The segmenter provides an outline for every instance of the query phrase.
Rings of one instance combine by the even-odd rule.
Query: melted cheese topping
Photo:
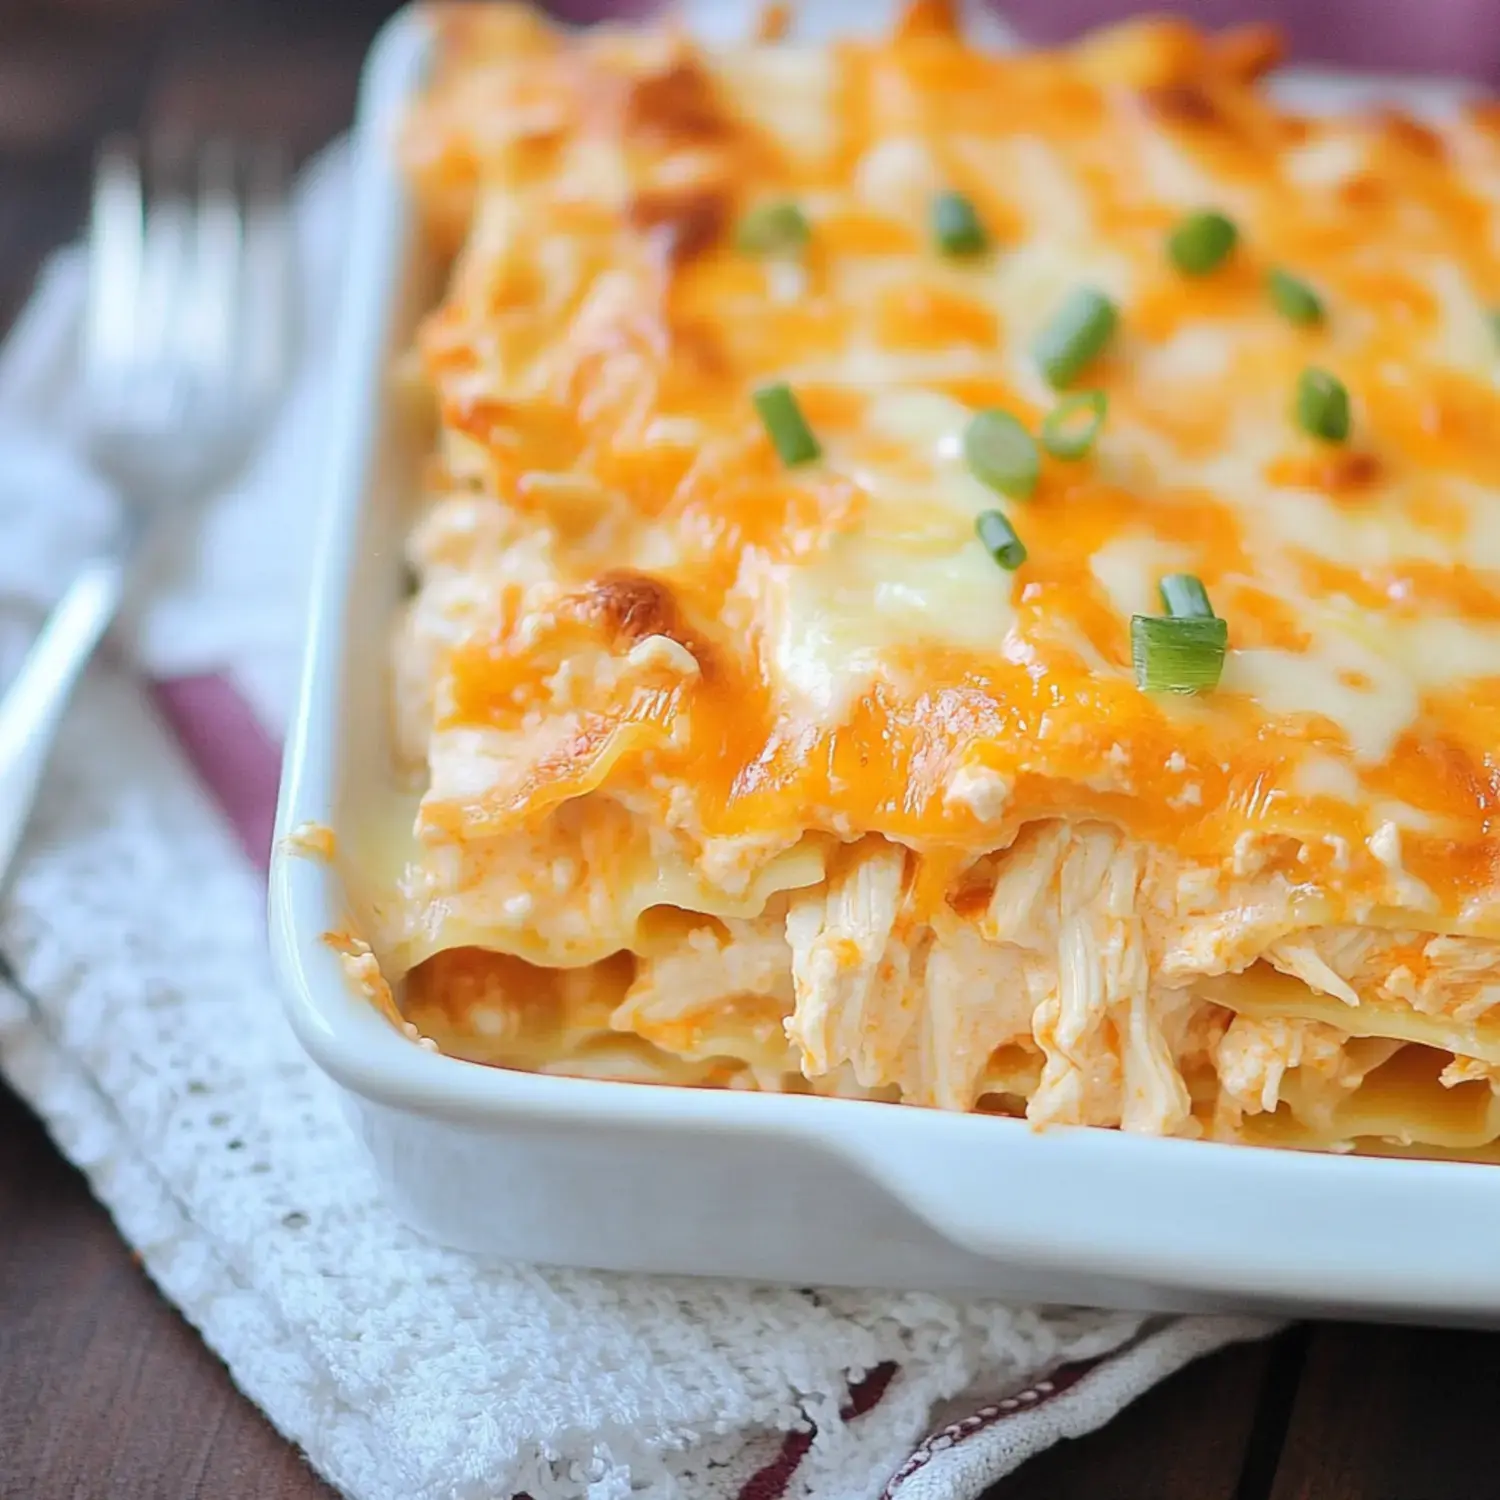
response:
[[[1013,829],[1041,810],[1105,814],[1139,836],[1223,859],[1242,835],[1337,833],[1353,852],[1350,869],[1307,872],[1339,903],[1375,892],[1385,872],[1364,853],[1373,799],[1395,795],[1429,819],[1403,857],[1450,915],[1498,926],[1490,830],[1500,637],[1497,361],[1485,310],[1499,295],[1500,143],[1479,114],[1431,127],[1393,116],[1311,121],[1282,114],[1234,71],[1235,49],[1165,25],[1063,54],[991,57],[930,26],[816,51],[780,43],[709,56],[668,33],[561,40],[522,14],[492,10],[460,21],[407,145],[433,218],[472,226],[447,298],[423,332],[422,353],[446,426],[445,466],[547,533],[549,577],[585,589],[609,567],[649,575],[711,654],[675,711],[677,740],[660,779],[697,785],[703,831],[719,838],[843,825],[916,843],[971,838],[975,828],[942,788],[971,743],[1015,785]],[[973,408],[1000,405],[1033,423],[1052,400],[1028,352],[1030,337],[1076,285],[1105,288],[1121,302],[1121,334],[1087,376],[1112,402],[1102,441],[1084,462],[1047,461],[1031,504],[1000,502],[964,469],[958,438]],[[1221,690],[1188,702],[1141,695],[1129,671],[1128,621],[1168,570],[1196,572],[1229,625],[1230,651]],[[478,720],[513,741],[554,663],[494,604],[448,667],[437,736]],[[492,832],[526,818],[567,771],[553,756],[503,798],[433,786],[428,816],[456,833]],[[784,470],[757,425],[748,392],[772,378],[790,382],[826,452],[817,466]],[[1162,240],[1182,211],[1206,203],[1234,214],[1242,245],[1214,274],[1185,278],[1167,260]],[[1288,415],[1297,372],[1311,362],[1336,370],[1354,397],[1352,439],[1336,448],[1302,436]],[[801,259],[756,260],[735,251],[731,226],[751,206],[785,197],[802,204],[813,233]],[[931,196],[942,187],[968,194],[995,238],[994,253],[966,260],[937,255],[926,228]],[[1262,287],[1267,267],[1289,266],[1321,291],[1327,323],[1307,330],[1279,318]],[[972,533],[975,513],[999,502],[1031,551],[1014,576],[995,570]],[[1309,795],[1302,767],[1312,757],[1344,768],[1341,789]],[[1184,807],[1162,766],[1175,751],[1200,797]],[[585,521],[549,495],[559,484],[588,493]],[[1133,767],[1125,802],[1106,758],[1118,745]],[[611,775],[642,782],[639,756],[623,756]],[[596,709],[625,722],[631,700]]]
[[[1183,1077],[1219,1065],[1199,1014],[1238,1008],[1190,987],[1338,924],[1500,938],[1494,746],[1500,742],[1500,365],[1486,310],[1500,299],[1500,129],[1483,108],[1432,126],[1392,114],[1313,120],[1281,112],[1254,84],[1272,55],[1257,32],[1210,37],[1165,21],[1103,34],[1068,52],[996,57],[968,47],[930,4],[885,38],[813,48],[775,42],[710,54],[670,30],[562,36],[508,6],[457,11],[404,147],[431,235],[456,256],[448,290],[417,341],[441,433],[411,551],[420,586],[397,631],[398,741],[431,774],[389,951],[399,969],[468,943],[543,965],[590,965],[641,945],[653,906],[772,926],[794,1009],[759,1076],[852,1070],[858,1085],[967,1108],[985,1093],[985,1058],[1019,1046],[1038,1066],[1032,1114],[1187,1132],[1203,1127]],[[1086,284],[1119,302],[1120,332],[1083,378],[1110,398],[1102,437],[1083,460],[1046,459],[1030,502],[1000,499],[966,469],[961,434],[974,410],[999,406],[1034,428],[1054,401],[1029,348],[1069,292]],[[1133,681],[1128,622],[1175,570],[1200,576],[1230,632],[1221,687],[1192,699],[1146,695]],[[1010,879],[992,863],[1045,825],[1103,864],[1044,863],[1051,937],[1015,938],[1020,956],[968,949],[953,915]],[[920,1047],[903,1019],[934,973],[1023,986],[1020,1030],[934,1010]],[[847,938],[792,890],[829,903],[858,841],[892,863],[858,900],[896,903],[868,940]],[[1300,370],[1332,369],[1352,394],[1353,432],[1343,446],[1307,438],[1290,416]],[[1213,273],[1186,277],[1164,252],[1182,214],[1208,205],[1234,217],[1241,242]],[[815,464],[782,466],[749,400],[767,381],[788,382],[823,450]],[[792,199],[812,229],[800,253],[756,258],[735,248],[734,223],[759,205]],[[938,254],[927,218],[941,190],[967,195],[994,243],[977,257]],[[1319,290],[1328,318],[1309,328],[1282,319],[1264,289],[1270,267],[1287,267]],[[1005,510],[1030,554],[1014,574],[998,569],[973,532],[985,508]],[[1134,953],[1088,979],[1070,943]],[[1283,973],[1339,977],[1305,942]],[[1408,1027],[1383,1034],[1463,1051],[1463,1037]],[[879,979],[895,943],[907,977]],[[1337,1027],[1306,1005],[1284,1016]]]

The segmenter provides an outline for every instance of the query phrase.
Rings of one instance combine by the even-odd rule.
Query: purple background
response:
[[[1292,59],[1308,63],[1331,63],[1388,71],[1465,76],[1487,83],[1500,83],[1500,0],[1007,0],[996,7],[1031,43],[1054,44],[1095,26],[1150,12],[1179,14],[1211,29],[1253,20],[1275,23],[1288,38]],[[651,0],[550,0],[548,10],[574,21],[643,14],[654,8]],[[801,0],[806,10],[815,8],[818,0]]]
[[[1463,75],[1488,82],[1500,81],[1500,4],[1495,0],[1259,0],[1259,4],[1236,0],[1133,0],[1011,0],[998,8],[1033,42],[1055,42],[1095,25],[1147,11],[1174,12],[1211,28],[1247,21],[1269,21],[1280,27],[1289,40],[1292,59],[1302,62],[1332,62],[1379,70]]]

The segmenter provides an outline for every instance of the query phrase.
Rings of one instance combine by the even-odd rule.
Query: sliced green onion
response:
[[[1067,396],[1044,418],[1040,431],[1042,445],[1051,456],[1065,460],[1075,460],[1087,454],[1092,447],[1102,427],[1107,410],[1107,394],[1100,389]]]
[[[1138,687],[1147,692],[1196,693],[1215,687],[1221,678],[1227,646],[1227,623],[1215,617],[1162,617],[1134,615],[1131,620],[1131,640],[1133,663]]]
[[[821,448],[805,420],[795,397],[789,387],[782,382],[758,388],[752,395],[753,403],[782,462],[789,467],[812,461],[820,456]]]
[[[796,252],[810,240],[811,228],[800,207],[789,201],[782,201],[763,205],[750,211],[739,223],[736,233],[736,246],[744,253],[759,255]]]
[[[1231,253],[1238,239],[1238,230],[1232,221],[1218,211],[1208,210],[1194,213],[1182,220],[1169,235],[1167,243],[1168,255],[1178,270],[1189,276],[1203,275],[1213,270]]]
[[[1214,613],[1203,584],[1196,576],[1188,574],[1165,575],[1160,581],[1159,588],[1166,610],[1170,616],[1182,618],[1214,618]]]
[[[962,194],[952,191],[944,191],[935,196],[931,205],[931,230],[939,248],[944,254],[958,256],[979,254],[989,247],[989,237],[972,203]]]
[[[992,409],[979,412],[970,421],[963,435],[963,448],[965,459],[972,473],[991,488],[1014,499],[1028,499],[1035,490],[1039,474],[1040,458],[1035,440],[1017,418],[1002,410]]]
[[[1347,438],[1350,427],[1350,404],[1347,390],[1338,378],[1325,370],[1315,367],[1306,367],[1299,376],[1295,397],[1295,415],[1298,425],[1310,435],[1328,442],[1341,443]]]
[[[1291,322],[1305,326],[1317,324],[1324,319],[1324,307],[1322,301],[1309,285],[1287,271],[1277,268],[1270,271],[1266,282],[1268,293],[1276,309]]]
[[[1027,560],[1027,549],[1004,514],[997,510],[986,510],[976,517],[976,531],[982,543],[1001,567],[1008,571],[1015,571]]]
[[[1045,377],[1054,388],[1064,387],[1102,351],[1112,337],[1118,322],[1118,309],[1109,298],[1097,290],[1085,287],[1075,290],[1034,340],[1033,353]]]

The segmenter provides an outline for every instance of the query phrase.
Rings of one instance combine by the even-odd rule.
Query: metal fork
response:
[[[49,617],[0,703],[0,879],[4,879],[24,830],[52,741],[71,692],[118,608],[140,545],[156,530],[179,520],[242,462],[288,375],[292,343],[292,243],[284,173],[278,153],[213,142],[194,150],[159,143],[145,162],[134,144],[117,140],[102,148],[94,180],[89,240],[89,285],[81,348],[80,395],[82,446],[91,465],[119,494],[118,525],[110,546],[79,573]]]

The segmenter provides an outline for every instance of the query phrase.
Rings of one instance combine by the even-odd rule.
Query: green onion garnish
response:
[[[1107,394],[1100,389],[1067,396],[1044,418],[1040,431],[1042,445],[1049,454],[1059,459],[1072,460],[1083,457],[1092,447],[1101,429],[1107,410]]]
[[[754,391],[752,401],[782,462],[789,467],[816,460],[821,455],[821,448],[807,424],[793,393],[784,382],[761,387]]]
[[[976,517],[976,531],[982,543],[999,565],[1007,571],[1014,571],[1026,561],[1027,549],[1004,514],[997,510],[985,510]]]
[[[1299,376],[1295,397],[1295,419],[1304,431],[1317,438],[1334,443],[1343,442],[1348,436],[1350,425],[1350,404],[1347,390],[1337,377],[1318,367],[1307,367]]]
[[[1034,340],[1033,353],[1045,377],[1054,388],[1064,387],[1103,350],[1114,333],[1118,320],[1118,312],[1114,303],[1102,293],[1087,287],[1076,289]]]
[[[1134,615],[1131,620],[1131,640],[1133,663],[1138,687],[1147,692],[1194,693],[1216,687],[1222,674],[1227,644],[1227,623],[1215,617],[1162,617]]]
[[[810,238],[811,228],[801,209],[789,200],[763,205],[750,211],[739,223],[736,233],[736,247],[746,254],[763,255],[794,252],[801,249]]]
[[[1187,574],[1165,575],[1160,581],[1159,588],[1166,610],[1170,616],[1182,618],[1214,618],[1214,613],[1203,585],[1196,576]]]
[[[1014,499],[1027,499],[1034,492],[1039,475],[1040,461],[1036,441],[1016,417],[1002,410],[992,409],[979,412],[970,421],[963,435],[964,456],[972,473],[991,488]]]
[[[1307,326],[1321,322],[1324,316],[1324,308],[1321,300],[1309,285],[1285,270],[1277,268],[1270,271],[1265,285],[1275,308],[1292,323]]]
[[[1182,220],[1169,235],[1167,243],[1168,255],[1176,267],[1186,275],[1195,276],[1203,275],[1215,269],[1232,251],[1238,239],[1238,231],[1233,222],[1219,211],[1207,210],[1194,213]]]
[[[931,205],[931,230],[940,250],[946,255],[961,256],[979,254],[989,247],[989,237],[972,203],[962,194],[952,191],[943,191],[934,198]]]

